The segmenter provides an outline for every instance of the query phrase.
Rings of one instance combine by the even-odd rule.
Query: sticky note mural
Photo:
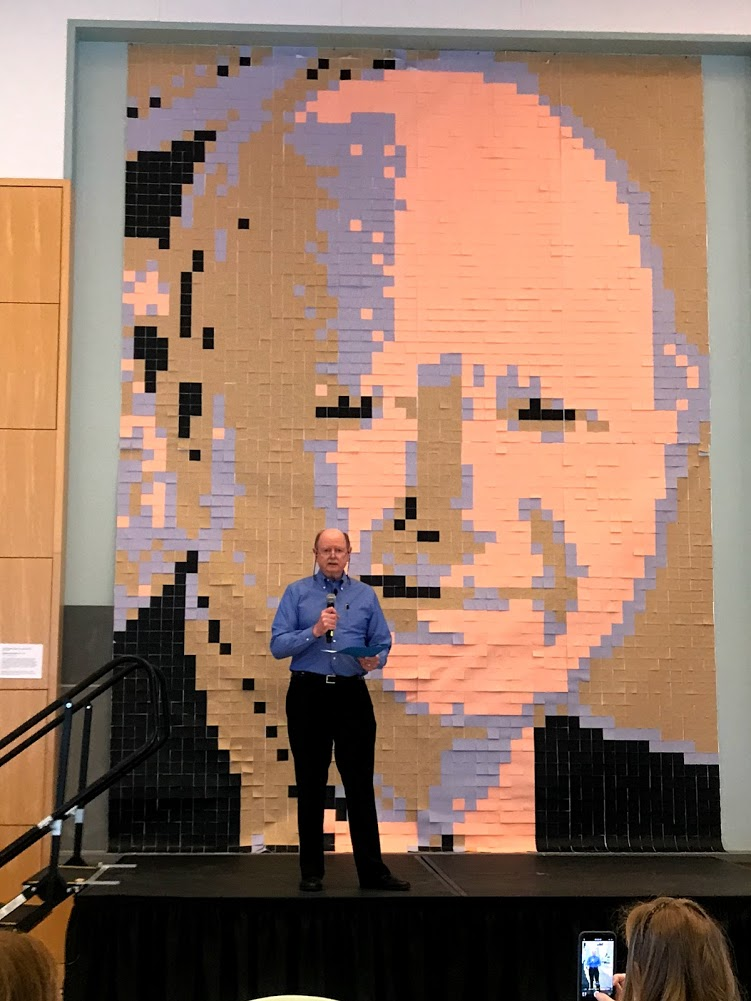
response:
[[[141,653],[168,667],[178,721],[178,745],[121,788],[111,806],[111,840],[119,848],[295,850],[294,779],[284,716],[286,669],[268,654],[269,622],[286,583],[312,571],[312,537],[325,525],[349,531],[354,551],[350,571],[376,588],[396,641],[385,671],[369,680],[379,719],[377,791],[384,848],[489,851],[719,848],[719,789],[714,687],[708,461],[708,407],[700,64],[691,60],[525,57],[488,53],[133,46],[130,51],[125,249],[123,387],[116,597],[118,650]],[[329,848],[347,851],[346,803],[333,765],[327,814]],[[137,698],[128,691],[116,704],[115,755],[123,753]]]

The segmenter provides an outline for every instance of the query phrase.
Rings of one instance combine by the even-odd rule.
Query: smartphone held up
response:
[[[580,982],[579,995],[581,999],[592,998],[596,991],[613,996],[613,979],[615,971],[616,936],[614,932],[603,931],[601,932],[583,932],[579,935],[578,952],[579,978]]]

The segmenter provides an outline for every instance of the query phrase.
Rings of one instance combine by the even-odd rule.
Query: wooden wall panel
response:
[[[65,940],[67,926],[73,906],[73,898],[70,898],[57,906],[41,925],[37,926],[30,934],[42,941],[52,953],[58,964],[58,982],[62,985],[64,977]]]
[[[54,555],[54,518],[56,474],[56,432],[49,431],[0,430],[0,557],[49,557]]]
[[[55,664],[54,683],[57,692],[63,598],[63,563],[66,505],[68,402],[70,284],[71,204],[71,190],[67,182],[63,182],[61,206],[61,233],[59,323],[57,382],[57,402],[54,509],[53,526],[53,545],[52,614],[50,634],[50,655]]]
[[[0,643],[41,643],[44,647],[42,679],[0,679],[0,734],[5,734],[58,697],[66,447],[70,228],[70,184],[65,181],[0,180]],[[5,844],[49,814],[53,800],[56,736],[49,736],[0,770],[0,844]],[[22,878],[35,874],[49,855],[48,837],[0,872],[0,905],[18,894]],[[35,931],[61,961],[70,906],[66,902]]]
[[[59,309],[58,304],[20,303],[0,303],[0,428],[19,429],[55,429],[57,420],[57,400]]]
[[[44,644],[45,659],[49,659],[51,632],[53,559],[49,558],[0,558],[0,642]],[[25,689],[34,688],[48,690],[48,679],[44,676],[40,679],[27,680],[11,679],[4,681],[3,689]]]
[[[0,185],[0,302],[59,303],[60,295],[63,190],[61,185],[49,186],[38,183],[10,181]]]
[[[48,814],[51,802],[44,782],[39,780],[45,774],[48,752],[52,750],[52,740],[45,738],[24,751],[0,769],[0,825],[23,825],[29,827]],[[0,702],[0,733],[6,734],[47,705],[48,700],[46,691],[12,691],[4,690]]]
[[[44,840],[28,849],[6,866],[0,870],[0,901],[6,902],[18,894],[22,881],[41,869],[42,863]],[[0,825],[0,848],[4,847],[27,830],[28,826]]]

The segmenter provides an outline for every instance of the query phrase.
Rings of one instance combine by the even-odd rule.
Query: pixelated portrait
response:
[[[122,414],[118,487],[115,650],[149,658],[167,673],[174,728],[171,743],[110,793],[110,841],[113,851],[297,851],[296,792],[284,707],[289,665],[269,654],[270,623],[287,584],[314,571],[313,538],[324,526],[348,531],[353,550],[349,572],[375,588],[395,641],[386,666],[368,677],[378,723],[375,784],[383,851],[704,851],[721,849],[712,596],[702,80],[699,59],[443,51],[133,45],[129,48],[123,293]],[[145,726],[143,696],[135,681],[113,697],[112,757],[122,759]],[[351,851],[342,782],[332,764],[327,793],[326,848]]]

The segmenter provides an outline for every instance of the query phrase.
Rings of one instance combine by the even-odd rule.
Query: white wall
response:
[[[375,5],[368,0],[212,0],[213,25],[261,25],[353,28],[366,33],[369,28],[410,29],[480,32],[515,32],[534,36],[546,32],[605,36],[632,35],[700,36],[710,39],[751,37],[751,1],[742,0],[631,0],[627,4],[597,0],[381,0]],[[207,0],[7,0],[0,5],[0,120],[3,124],[3,138],[0,147],[0,177],[59,178],[65,172],[66,89],[72,93],[72,47],[69,43],[69,22],[105,22],[114,28],[120,22],[161,25],[206,25]]]

